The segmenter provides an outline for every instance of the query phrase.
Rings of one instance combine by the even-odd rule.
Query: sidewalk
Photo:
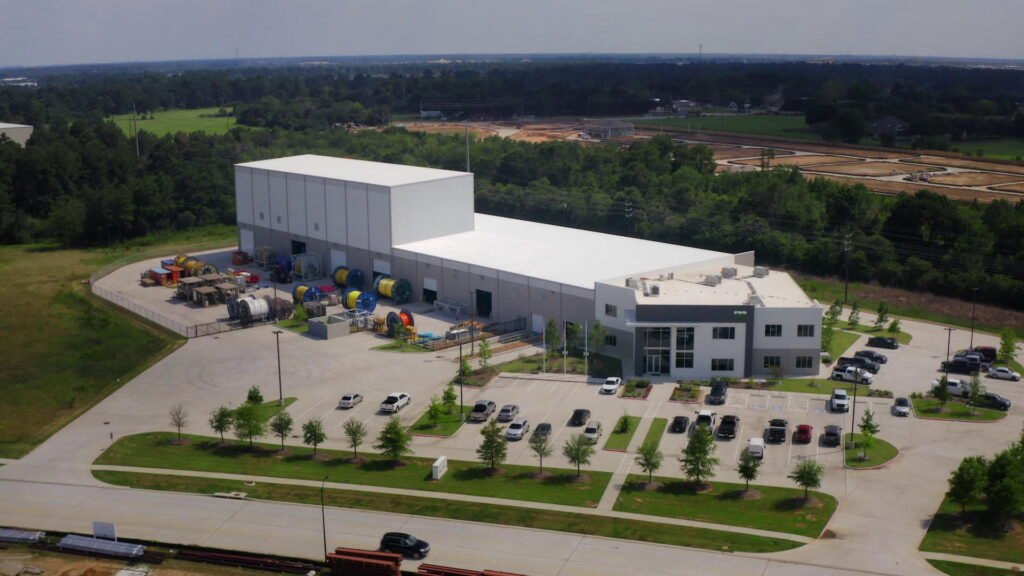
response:
[[[1016,572],[1024,568],[1024,564],[1018,563],[1000,561],[973,557],[931,552],[921,552],[922,557],[931,560],[941,560],[960,563],[970,565],[974,565],[990,567],[1008,570]]]
[[[443,492],[435,492],[329,482],[324,487],[344,490],[402,495],[416,497],[517,507],[541,510],[551,510],[568,513],[626,519],[670,525],[717,530],[792,541],[807,544],[816,539],[798,535],[736,526],[724,525],[689,520],[645,515],[537,502],[511,500]],[[98,470],[191,477],[210,478],[270,484],[294,485],[319,488],[321,483],[314,480],[305,480],[195,471],[96,465],[91,470]]]

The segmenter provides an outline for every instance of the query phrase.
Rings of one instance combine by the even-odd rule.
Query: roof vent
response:
[[[737,276],[737,269],[734,267],[723,267],[721,271],[721,276],[724,278],[733,278]]]
[[[710,286],[716,286],[720,284],[721,280],[721,275],[706,275],[705,277],[704,284]]]
[[[634,289],[634,290],[638,288],[638,286],[637,282],[635,278],[626,278],[625,282],[625,286],[628,288]]]
[[[653,284],[652,284],[650,288],[650,295],[653,296],[658,296],[660,293],[660,289],[659,285]]]
[[[670,272],[668,273],[667,274],[667,279],[669,280],[673,280],[674,278],[674,272]]]
[[[753,273],[755,277],[763,278],[769,276],[769,268],[762,266],[755,266],[753,269]]]

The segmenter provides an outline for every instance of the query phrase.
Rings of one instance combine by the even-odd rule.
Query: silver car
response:
[[[896,416],[910,416],[911,412],[911,404],[908,398],[904,397],[897,397],[892,407],[892,413]]]
[[[592,420],[587,425],[583,433],[583,437],[591,443],[596,443],[600,438],[603,432],[601,421]]]
[[[363,401],[363,395],[356,393],[349,393],[343,395],[340,400],[338,406],[341,408],[352,408],[354,407]]]
[[[1015,381],[1019,381],[1021,378],[1020,374],[1006,367],[994,367],[989,370],[988,376],[992,378]]]
[[[517,418],[511,422],[511,423],[507,429],[505,435],[507,440],[520,440],[528,433],[530,426],[527,419],[523,418]]]

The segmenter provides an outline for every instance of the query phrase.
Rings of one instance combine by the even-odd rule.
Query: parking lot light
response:
[[[276,340],[277,362],[278,373],[279,389],[279,406],[283,408],[284,407],[283,398],[283,392],[282,379],[280,355],[280,348],[279,337],[283,330],[273,330]]]

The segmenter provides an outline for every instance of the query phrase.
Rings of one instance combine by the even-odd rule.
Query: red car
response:
[[[813,433],[813,427],[810,425],[802,424],[797,426],[795,434],[795,441],[802,443],[809,443],[812,441]]]

